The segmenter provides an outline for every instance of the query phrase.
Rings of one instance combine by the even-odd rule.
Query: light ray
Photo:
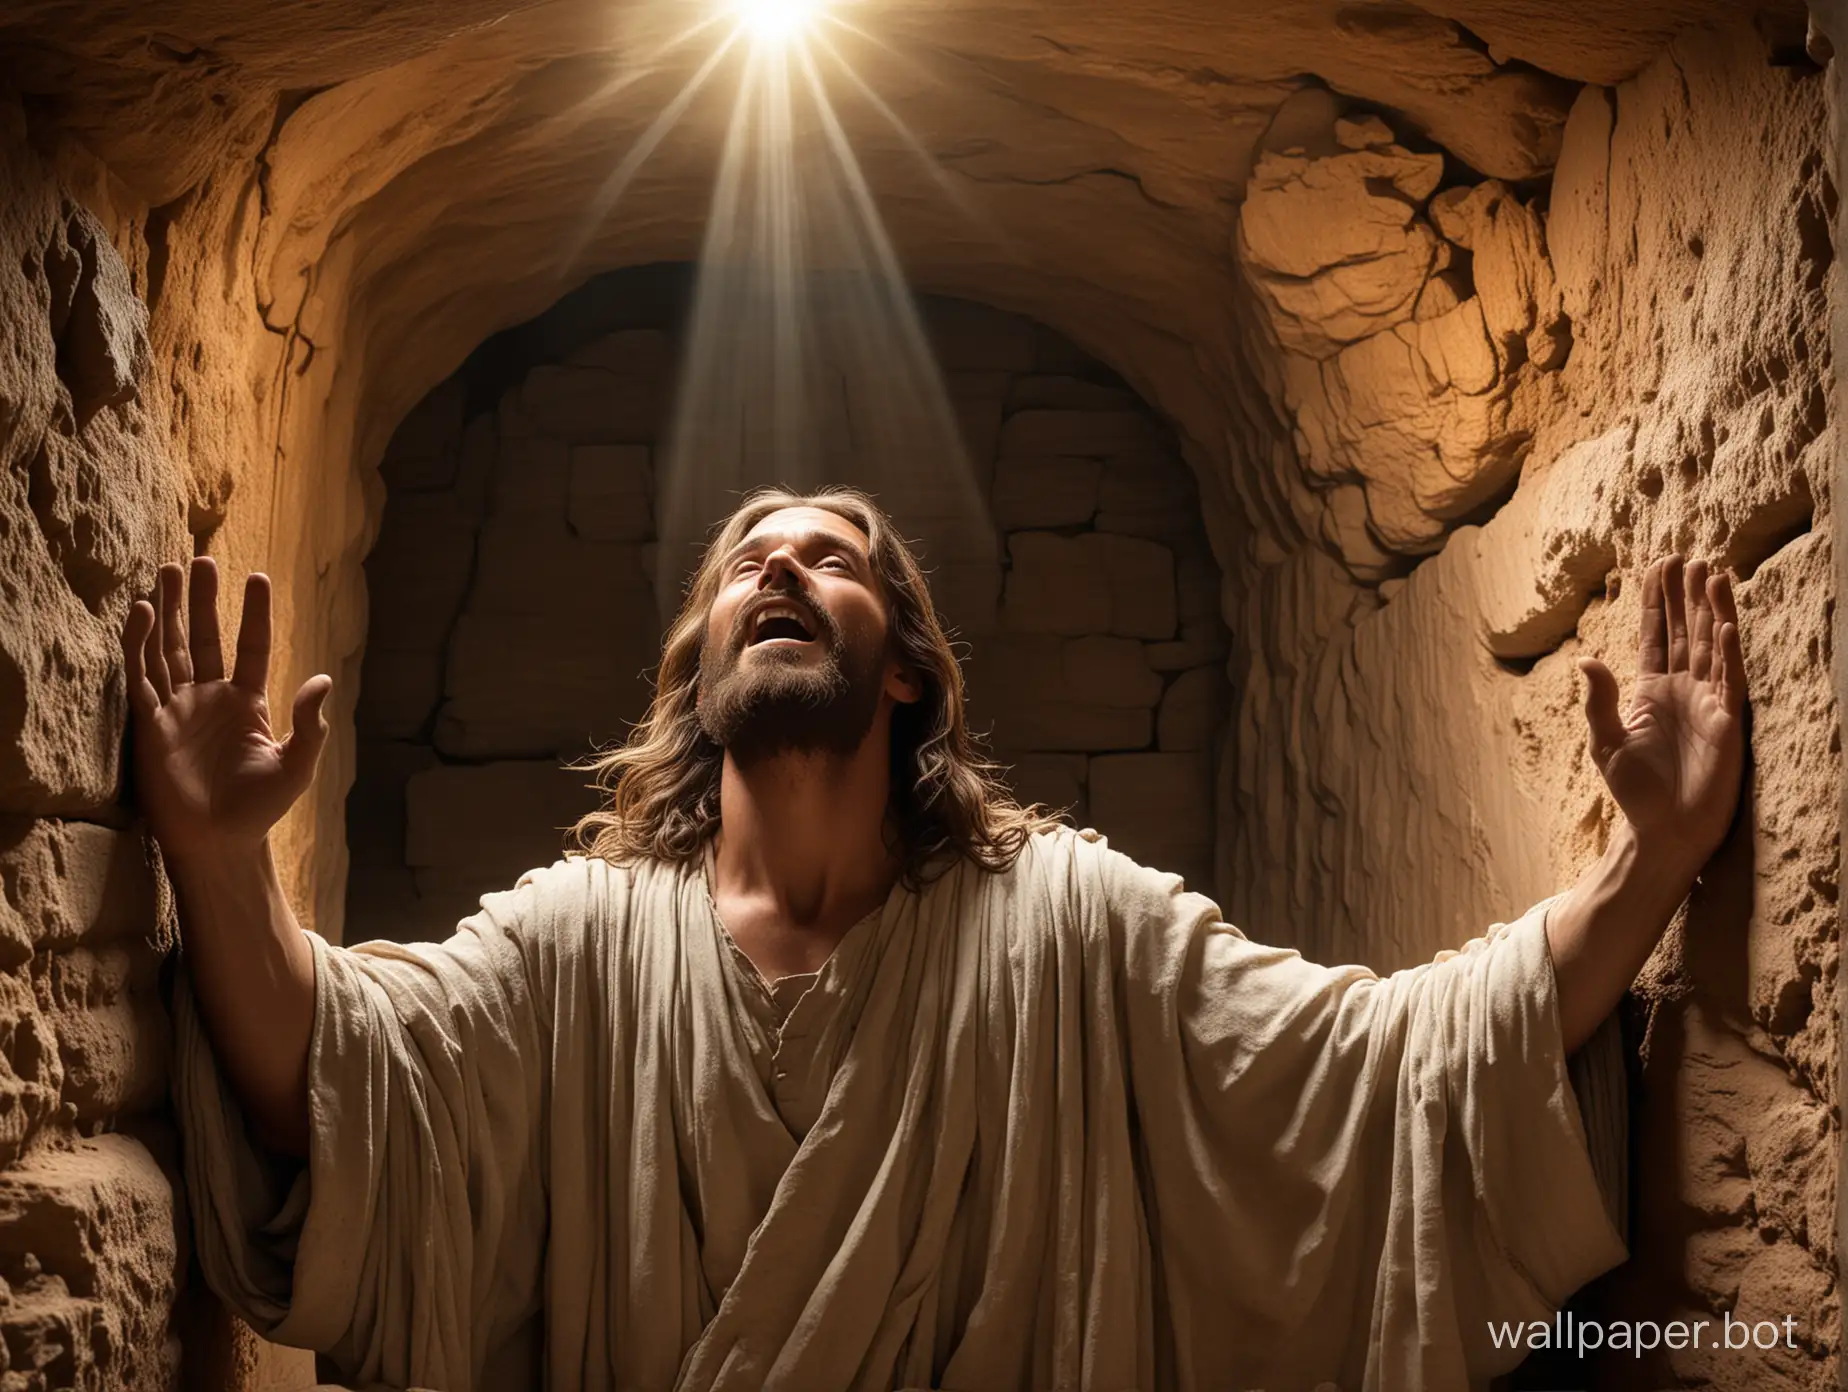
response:
[[[610,212],[645,163],[685,113],[698,93],[738,40],[738,32],[735,28],[706,59],[680,91],[643,133],[592,197],[579,234],[570,248],[569,261],[574,263],[603,225]]]
[[[881,38],[864,27],[835,14],[830,13],[824,16],[828,23],[884,50],[920,74],[934,77],[925,66],[914,57],[889,41]]]
[[[922,146],[829,41],[798,26],[748,24],[736,4],[733,37],[749,36],[748,55],[722,146],[687,327],[673,419],[657,469],[657,595],[665,619],[673,613],[705,532],[754,485],[775,482],[806,490],[827,482],[855,483],[876,495],[906,533],[922,541],[929,561],[956,569],[964,591],[991,605],[999,584],[998,543],[962,442],[961,429],[899,259],[815,57],[817,46],[946,185]]]
[[[642,58],[630,62],[627,69],[598,91],[598,97],[607,98],[616,95],[658,71],[662,60],[723,22],[725,15],[720,13],[707,16],[686,27]]]
[[[740,27],[759,43],[775,46],[798,40],[813,24],[822,12],[821,0],[732,0],[730,8],[737,18]]]
[[[861,327],[877,323],[904,356],[903,369],[895,382],[913,396],[908,404],[936,427],[940,438],[931,443],[943,466],[929,485],[938,493],[936,501],[957,517],[980,516],[986,524],[985,510],[976,491],[952,407],[933,353],[925,336],[907,280],[867,182],[812,59],[805,48],[800,56],[822,127],[855,216],[848,221],[877,273],[868,282],[876,295],[872,318],[858,321]],[[896,441],[888,441],[881,457],[890,459],[895,451]],[[958,497],[942,496],[946,484]]]
[[[968,200],[967,193],[952,180],[949,173],[889,104],[875,92],[835,45],[818,33],[810,38],[833,58],[837,68],[854,86],[863,99],[889,124],[902,141],[924,165],[932,178],[957,209],[989,235],[999,237],[1000,233],[991,220]],[[863,31],[837,20],[844,27],[859,33]]]

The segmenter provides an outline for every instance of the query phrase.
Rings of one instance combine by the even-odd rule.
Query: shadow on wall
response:
[[[595,802],[582,774],[564,768],[599,742],[619,739],[646,710],[661,634],[653,577],[657,518],[656,452],[667,424],[690,269],[658,265],[593,280],[539,319],[491,339],[402,422],[380,469],[388,493],[378,544],[367,564],[371,620],[359,697],[357,774],[348,805],[347,938],[440,939],[489,892],[559,855],[565,828]],[[1201,520],[1197,487],[1166,426],[1114,375],[1062,338],[1027,320],[958,300],[926,301],[925,320],[1009,564],[1000,596],[938,595],[964,646],[972,723],[987,732],[1020,797],[1067,808],[1127,852],[1212,891],[1214,755],[1229,703],[1224,667],[1230,640],[1218,616],[1220,579]]]

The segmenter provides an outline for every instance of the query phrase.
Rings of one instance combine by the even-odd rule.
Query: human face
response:
[[[861,746],[889,696],[914,700],[908,680],[890,655],[886,605],[865,534],[851,522],[825,509],[798,507],[779,510],[762,519],[720,563],[719,588],[710,610],[700,663],[699,717],[704,732],[744,766],[787,751],[848,756]]]

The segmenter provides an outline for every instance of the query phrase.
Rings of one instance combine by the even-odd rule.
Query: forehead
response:
[[[799,542],[820,535],[849,541],[864,552],[869,546],[869,539],[859,527],[835,513],[821,508],[803,506],[780,509],[767,515],[752,527],[741,543],[753,548],[774,546],[787,541]]]

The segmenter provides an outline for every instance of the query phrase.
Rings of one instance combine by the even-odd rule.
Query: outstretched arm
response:
[[[278,741],[271,730],[266,695],[270,650],[270,595],[267,577],[252,574],[247,584],[233,670],[226,678],[216,609],[217,571],[210,558],[196,558],[191,567],[189,617],[181,614],[188,580],[178,563],[161,567],[156,603],[138,602],[125,621],[123,648],[133,720],[133,749],[137,794],[176,885],[186,942],[186,960],[204,1024],[241,1103],[266,1143],[297,1156],[305,1155],[308,1132],[307,1065],[315,1004],[314,966],[310,949],[281,888],[267,839],[269,831],[311,782],[328,727],[319,713],[332,682],[322,675],[305,682],[294,702],[292,735]]]
[[[1591,753],[1621,813],[1604,855],[1552,909],[1546,922],[1565,1048],[1573,1051],[1587,1040],[1632,983],[1700,871],[1724,838],[1737,808],[1743,767],[1745,678],[1735,603],[1729,577],[1709,574],[1706,563],[1672,556],[1645,574],[1638,676],[1628,712],[1620,713],[1618,684],[1607,666],[1593,658],[1582,659]]]

